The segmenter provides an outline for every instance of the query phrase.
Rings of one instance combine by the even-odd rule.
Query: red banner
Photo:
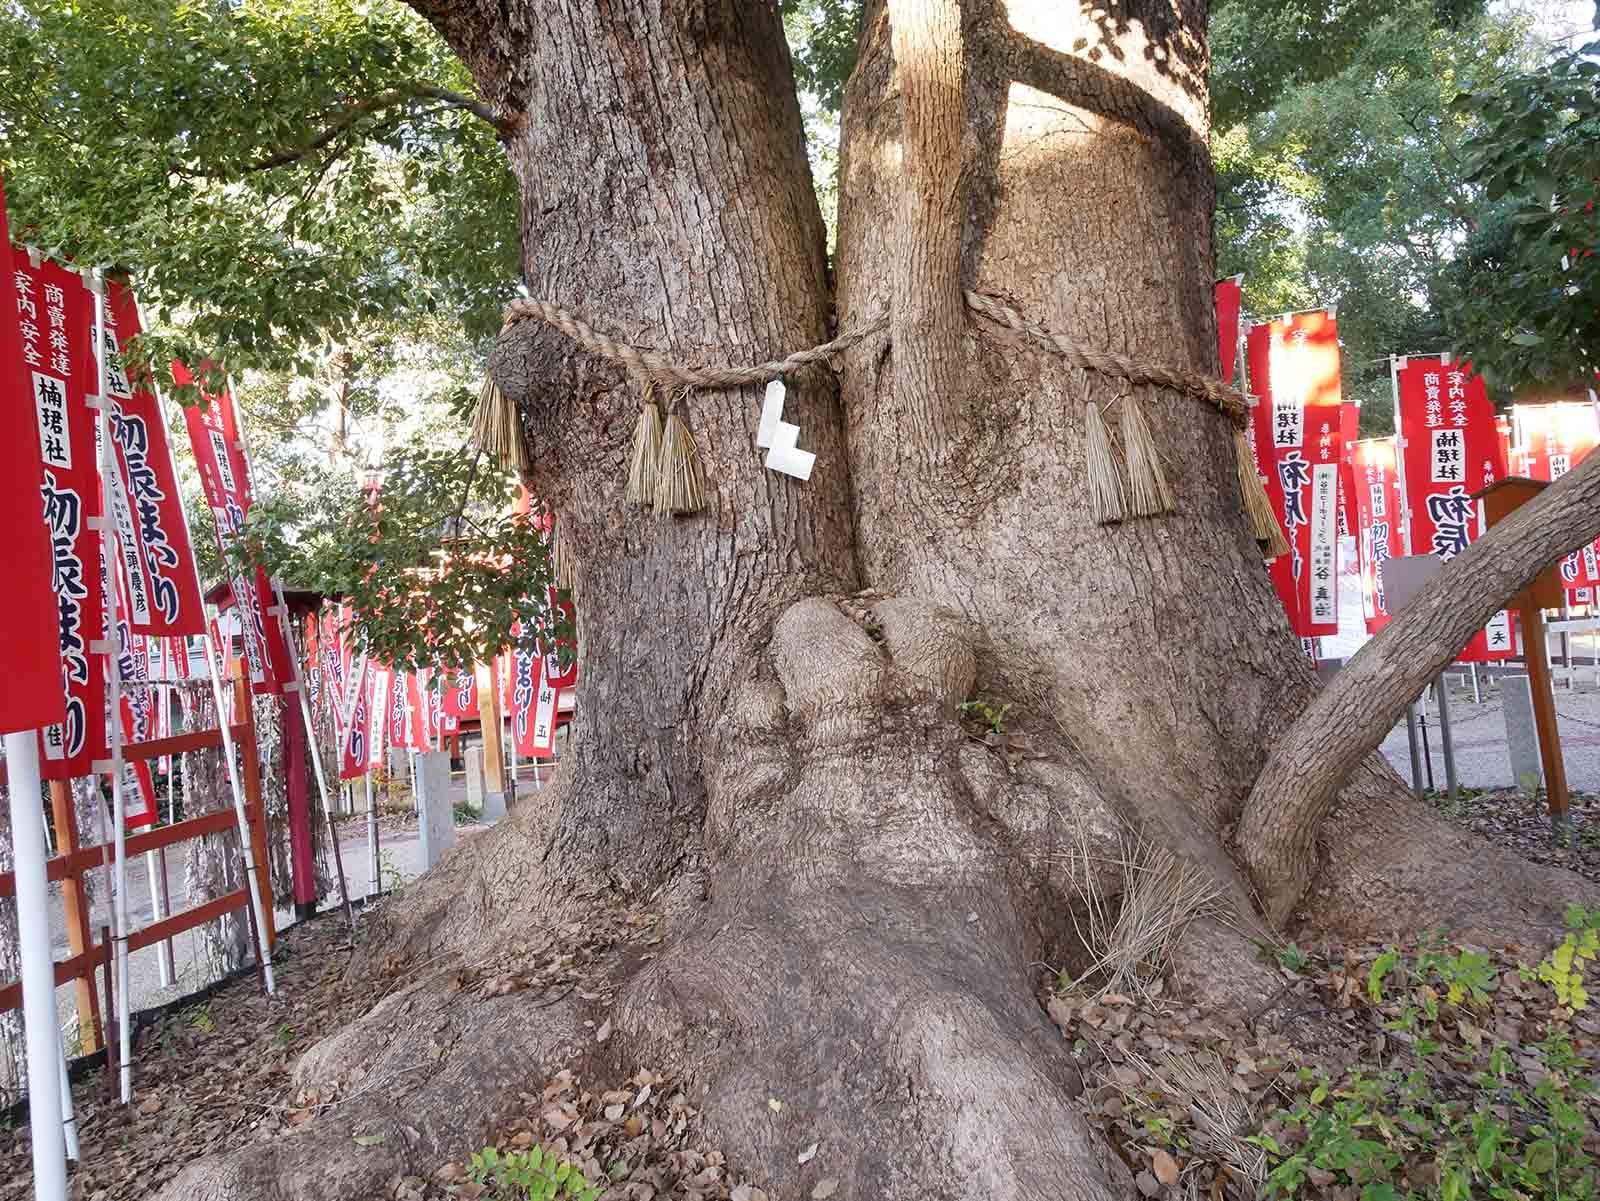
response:
[[[218,543],[225,556],[234,540],[242,534],[252,501],[251,484],[232,400],[227,390],[216,396],[201,389],[201,403],[185,406],[184,414],[192,448],[209,506],[212,510]],[[257,566],[252,578],[234,575],[229,584],[241,621],[244,656],[254,692],[280,694],[293,676],[279,621],[267,619],[267,611],[277,603],[265,571]],[[183,363],[172,363],[173,378],[182,386],[193,382],[193,377]]]
[[[43,472],[37,402],[21,403],[23,397],[35,397],[37,373],[51,364],[50,327],[39,295],[19,293],[24,277],[14,271],[5,217],[4,192],[0,190],[0,363],[0,393],[12,399],[0,407],[0,536],[6,548],[8,587],[0,591],[0,627],[6,631],[5,687],[0,689],[0,734],[61,724],[67,720],[55,592],[51,531],[41,516],[40,482]],[[92,441],[82,452],[92,458]],[[26,256],[18,256],[18,265],[27,264]]]
[[[1447,363],[1438,358],[1396,359],[1394,376],[1401,455],[1399,463],[1407,526],[1406,544],[1409,554],[1431,554],[1449,562],[1487,528],[1481,505],[1471,499],[1471,494],[1499,479],[1501,456],[1494,413],[1482,378],[1472,375],[1469,362]],[[1458,656],[1459,661],[1480,662],[1507,658],[1512,651],[1509,616],[1504,610]]]
[[[1511,455],[1517,466],[1517,473],[1533,479],[1553,482],[1581,463],[1600,441],[1600,415],[1595,404],[1586,401],[1538,405],[1514,405],[1511,412]],[[1600,539],[1570,554],[1561,563],[1561,574],[1576,603],[1588,603],[1588,599],[1575,594],[1600,584]]]
[[[535,647],[523,643],[520,639],[521,627],[519,622],[513,629],[513,636],[518,639],[510,652],[511,668],[509,673],[510,699],[507,709],[511,719],[514,753],[521,757],[536,758],[536,745],[533,737],[536,696],[542,680],[542,658]]]
[[[39,450],[42,468],[32,476],[43,499],[43,516],[51,546],[52,568],[48,578],[54,594],[53,640],[59,648],[59,675],[65,689],[66,720],[40,729],[41,772],[44,779],[64,780],[91,774],[94,762],[107,758],[105,656],[90,652],[91,641],[101,636],[105,622],[99,537],[89,524],[100,512],[100,489],[96,461],[96,419],[86,402],[92,379],[90,336],[93,297],[77,275],[50,261],[33,268],[24,252],[13,251],[15,267],[7,280],[16,287],[36,428],[29,439]]]
[[[1356,529],[1355,491],[1356,485],[1356,474],[1349,450],[1359,438],[1359,401],[1342,401],[1340,408],[1340,430],[1342,451],[1339,462],[1340,475],[1339,533],[1343,536],[1353,536]]]
[[[1269,477],[1268,493],[1290,546],[1290,554],[1274,561],[1271,571],[1295,633],[1303,638],[1332,635],[1338,633],[1337,522],[1339,465],[1342,458],[1340,363],[1336,322],[1329,311],[1296,314],[1250,327],[1248,345],[1251,392],[1260,399],[1251,414],[1260,466]]]
[[[378,665],[372,673],[371,718],[369,723],[368,760],[370,767],[377,767],[382,761],[384,749],[387,743],[389,704],[393,689],[394,674],[390,666]]]
[[[189,536],[184,520],[164,423],[157,398],[147,386],[133,387],[117,358],[141,329],[133,293],[119,282],[106,283],[105,326],[96,342],[104,355],[105,387],[117,473],[113,486],[113,514],[119,546],[119,563],[127,581],[131,626],[135,631],[170,636],[204,633],[205,620]]]
[[[1238,339],[1242,301],[1242,275],[1219,281],[1214,285],[1214,302],[1216,314],[1220,372],[1224,382],[1232,384],[1238,356]]]
[[[387,706],[388,720],[387,744],[390,748],[399,749],[410,747],[412,741],[409,718],[408,693],[413,678],[409,672],[397,671],[392,672]]]
[[[464,669],[451,669],[443,672],[442,697],[442,712],[446,718],[477,720],[479,714],[478,686],[475,670],[471,667]]]
[[[350,703],[346,713],[347,723],[341,731],[340,780],[358,779],[367,773],[370,754],[370,742],[372,733],[371,672],[363,656],[351,669]]]
[[[422,669],[407,675],[407,700],[409,737],[408,746],[417,751],[431,751],[433,734],[428,669]]]
[[[1404,556],[1401,529],[1403,513],[1399,491],[1396,440],[1391,438],[1353,442],[1349,456],[1355,479],[1352,494],[1365,626],[1368,635],[1376,635],[1390,620],[1383,588],[1382,567],[1389,559]]]

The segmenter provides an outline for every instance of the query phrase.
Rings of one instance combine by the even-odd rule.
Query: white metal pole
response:
[[[369,867],[368,898],[377,895],[379,883],[378,856],[378,832],[372,780],[372,768],[369,762],[367,772],[364,777],[367,808],[367,824]]]
[[[58,1056],[61,1103],[60,1112],[63,1131],[66,1157],[70,1160],[81,1161],[81,1150],[71,1091],[70,1077],[63,1039],[57,1026],[56,1045]]]
[[[106,396],[107,363],[104,342],[105,310],[105,286],[103,276],[86,269],[82,276],[95,297],[93,338],[96,364],[96,392],[93,407],[97,409],[99,451],[96,462],[100,477],[102,507],[101,545],[103,560],[108,566],[104,600],[107,624],[108,730],[113,807],[114,881],[113,933],[118,990],[119,1050],[118,1054],[121,1103],[128,1104],[132,1099],[127,897],[125,804],[122,751],[119,607],[117,581],[121,570],[113,543],[114,505],[116,478],[109,401]]]
[[[235,757],[235,744],[226,708],[220,672],[211,638],[207,635],[203,640],[208,669],[223,747],[223,756],[227,769],[245,866],[251,905],[256,913],[257,951],[262,965],[266,991],[270,995],[275,993],[275,979],[268,940],[265,914],[243,790]],[[154,387],[162,423],[166,426],[166,406],[161,389]],[[180,488],[177,497],[185,529],[192,528],[187,516],[186,505]],[[199,575],[198,563],[191,554],[197,590],[204,596],[205,589]],[[174,479],[178,472],[170,436],[166,441]],[[239,613],[242,632],[244,615]],[[121,833],[119,825],[118,837],[120,846]]]
[[[55,1003],[54,967],[49,926],[49,900],[44,842],[36,817],[42,794],[35,730],[4,735],[14,859],[28,1077],[29,1106],[35,1198],[39,1201],[65,1201],[67,1194],[66,1156],[59,1069],[59,1033]]]
[[[346,881],[340,860],[336,852],[337,833],[333,821],[333,810],[317,739],[317,733],[307,697],[300,665],[300,651],[292,627],[287,618],[288,610],[280,581],[274,580],[273,584],[279,612],[279,618],[294,673],[294,687],[296,692],[322,802],[330,845],[330,854],[334,856],[342,904],[348,921],[353,931],[355,924]]]

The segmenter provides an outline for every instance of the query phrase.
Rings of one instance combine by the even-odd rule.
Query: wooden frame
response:
[[[105,1045],[105,1029],[93,976],[105,957],[105,946],[94,943],[83,874],[111,863],[112,845],[79,846],[71,786],[66,781],[51,781],[50,794],[60,852],[47,861],[47,880],[63,882],[70,956],[54,964],[56,985],[75,980],[81,1047],[89,1053]],[[274,906],[266,853],[266,828],[259,759],[247,681],[234,677],[235,709],[243,719],[229,727],[233,742],[239,748],[248,827],[260,879],[269,948],[275,944]],[[154,945],[250,904],[248,887],[244,887],[129,933],[128,952]],[[168,826],[127,835],[124,851],[129,861],[144,852],[238,827],[232,803],[221,809]],[[123,761],[135,762],[223,747],[221,727],[123,746]],[[19,982],[0,987],[0,1013],[19,1007],[22,1001]],[[0,897],[15,897],[15,875],[0,872]]]

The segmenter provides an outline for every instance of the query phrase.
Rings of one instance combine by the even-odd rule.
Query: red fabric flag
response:
[[[1355,497],[1356,477],[1350,449],[1359,438],[1359,401],[1341,401],[1340,412],[1340,430],[1342,451],[1339,461],[1340,502],[1339,513],[1339,531],[1341,535],[1350,536],[1354,534],[1356,527]]]
[[[41,773],[44,779],[64,780],[91,774],[94,762],[107,758],[105,656],[91,653],[90,642],[102,635],[105,601],[100,560],[100,537],[88,524],[100,513],[100,486],[96,463],[96,417],[86,404],[93,366],[90,344],[92,296],[77,275],[50,261],[33,268],[24,252],[13,251],[15,268],[7,277],[16,288],[22,323],[29,328],[29,376],[36,427],[32,441],[40,452],[41,468],[32,477],[43,498],[43,516],[51,547],[53,565],[49,580],[54,593],[56,620],[52,623],[59,652],[59,674],[65,693],[66,720],[40,730]]]
[[[206,624],[188,532],[184,521],[164,423],[156,396],[147,386],[133,386],[116,358],[142,329],[132,291],[122,283],[108,282],[105,303],[105,327],[96,342],[105,355],[106,400],[111,404],[110,421],[117,476],[113,483],[113,505],[121,569],[127,577],[132,630],[168,636],[202,633]]]
[[[462,719],[477,719],[479,702],[476,672],[472,667],[445,671],[442,692],[442,712],[447,718]]]
[[[0,627],[7,633],[4,655],[5,687],[0,689],[0,734],[64,724],[67,716],[53,568],[52,527],[43,516],[40,491],[42,471],[39,386],[52,378],[44,374],[51,362],[50,330],[38,296],[18,292],[24,278],[14,270],[5,218],[4,193],[0,190],[0,357],[0,489],[0,542],[6,549],[7,587],[0,591]],[[92,441],[81,452],[93,459]]]
[[[1390,559],[1404,555],[1401,538],[1402,510],[1398,484],[1396,439],[1392,437],[1352,443],[1350,457],[1356,479],[1353,491],[1358,557],[1363,603],[1363,615],[1367,633],[1373,636],[1390,621],[1382,580],[1382,565]]]
[[[1336,323],[1331,312],[1313,310],[1250,327],[1248,342],[1251,392],[1260,399],[1251,412],[1260,466],[1268,477],[1268,495],[1284,529],[1291,553],[1274,561],[1270,570],[1296,634],[1303,638],[1337,634],[1337,502],[1339,465],[1342,458],[1340,362]]]
[[[1520,465],[1519,473],[1533,479],[1553,482],[1580,464],[1600,441],[1600,417],[1593,403],[1585,401],[1513,406],[1510,421],[1514,450]],[[1564,584],[1573,593],[1600,585],[1600,539],[1564,557],[1560,568]]]
[[[1406,512],[1408,553],[1432,554],[1447,562],[1461,552],[1487,527],[1480,503],[1472,500],[1470,494],[1499,479],[1500,455],[1493,410],[1482,378],[1472,374],[1470,362],[1447,363],[1437,358],[1397,359],[1394,375],[1400,447],[1399,471]],[[1462,662],[1481,662],[1507,658],[1512,650],[1509,616],[1502,610],[1484,631],[1479,632],[1457,658]]]
[[[388,706],[388,725],[387,746],[395,749],[408,748],[411,742],[411,732],[409,726],[408,694],[412,673],[397,670],[392,673]]]
[[[432,729],[429,681],[429,671],[425,668],[407,675],[408,745],[412,750],[425,751],[432,749]]]
[[[1220,372],[1222,380],[1230,385],[1233,381],[1238,355],[1238,339],[1242,301],[1242,275],[1218,281],[1214,287],[1214,300],[1216,315]]]
[[[242,533],[252,501],[251,485],[231,395],[225,390],[216,396],[200,389],[201,403],[184,407],[185,421],[207,500],[214,514],[217,540],[225,555],[230,544]],[[241,616],[242,640],[253,692],[282,694],[293,674],[280,623],[267,613],[277,603],[265,570],[257,566],[252,577],[236,576],[229,581],[234,602]],[[191,384],[195,379],[183,363],[172,363],[173,378],[181,385]]]
[[[536,758],[536,745],[533,735],[537,693],[542,680],[542,657],[535,646],[526,643],[521,639],[522,629],[520,621],[513,628],[514,644],[510,652],[511,667],[508,673],[510,697],[507,709],[511,719],[513,747],[516,755],[526,758]]]
[[[364,657],[352,668],[350,704],[347,713],[347,723],[341,733],[340,780],[360,778],[367,773],[370,754],[371,722],[372,710],[369,666]]]

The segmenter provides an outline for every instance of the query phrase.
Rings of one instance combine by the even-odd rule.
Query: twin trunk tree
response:
[[[524,322],[501,337],[491,371],[523,413],[536,493],[552,503],[577,563],[581,723],[559,784],[471,843],[405,897],[385,949],[426,960],[582,914],[584,884],[651,898],[665,916],[666,945],[618,973],[611,1042],[595,1053],[580,1007],[537,1010],[512,998],[431,1008],[425,979],[307,1057],[305,1079],[402,1062],[419,1012],[456,1024],[454,1057],[367,1109],[398,1129],[359,1171],[423,1170],[464,1151],[504,1098],[585,1045],[591,1076],[648,1064],[689,1079],[733,1165],[779,1197],[808,1195],[819,1167],[797,1165],[796,1149],[820,1140],[845,1198],[1097,1198],[1124,1193],[1127,1169],[1097,1147],[1069,1102],[1079,1084],[1069,1054],[1036,1002],[1037,964],[1081,961],[1069,915],[1087,885],[1126,828],[1214,875],[1236,927],[1257,922],[1245,861],[1283,919],[1296,904],[1329,927],[1526,932],[1572,897],[1567,878],[1518,864],[1439,824],[1364,744],[1336,806],[1290,794],[1252,801],[1246,847],[1229,845],[1269,750],[1312,700],[1313,684],[1243,519],[1227,420],[1183,394],[1139,388],[1179,509],[1171,516],[1097,527],[1086,504],[1083,407],[1133,393],[1114,379],[1076,371],[963,309],[963,289],[987,293],[1080,342],[1190,371],[1216,372],[1205,6],[1200,0],[1087,7],[1050,0],[868,0],[844,113],[837,256],[830,270],[779,13],[765,0],[411,0],[467,62],[498,123],[521,192],[525,279],[532,294],[578,312],[610,336],[704,365],[765,361],[889,314],[890,333],[789,384],[785,415],[818,458],[809,483],[766,471],[755,441],[760,389],[694,391],[672,401],[695,435],[709,488],[704,513],[660,519],[621,503],[641,385],[551,330]],[[342,1116],[180,1180],[191,1196],[339,1196],[358,1170],[317,1151],[349,1132]],[[1176,969],[1196,982],[1232,961],[1245,990],[1252,953],[1244,935],[1201,921]],[[974,695],[1008,704],[1026,753],[999,757],[963,732],[956,706]]]

